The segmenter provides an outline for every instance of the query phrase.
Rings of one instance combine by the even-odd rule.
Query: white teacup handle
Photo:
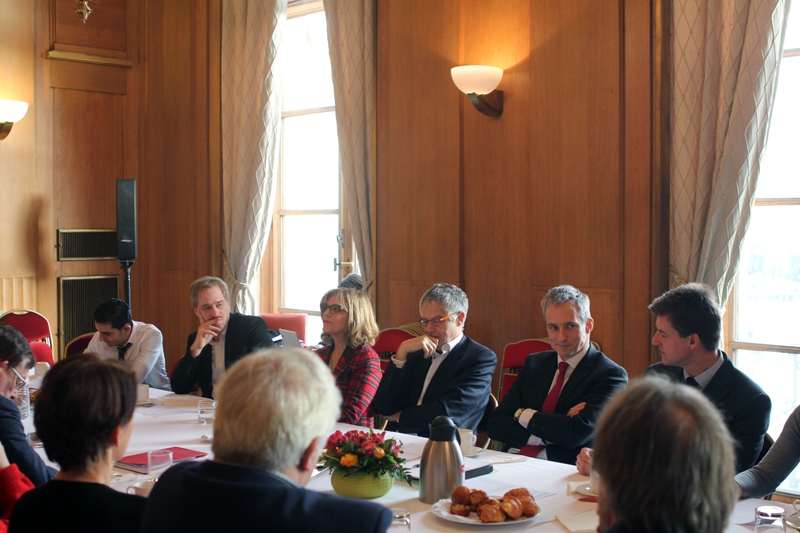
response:
[[[792,505],[793,505],[794,508],[796,512],[800,514],[800,499],[795,499]]]

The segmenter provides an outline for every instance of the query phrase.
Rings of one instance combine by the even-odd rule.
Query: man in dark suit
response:
[[[330,371],[317,355],[302,349],[270,349],[248,356],[236,363],[219,385],[213,447],[215,457],[213,461],[180,463],[162,475],[149,498],[142,522],[142,531],[155,532],[191,531],[253,531],[296,532],[313,531],[382,533],[390,526],[392,515],[388,508],[378,504],[308,490],[304,487],[316,470],[316,463],[340,413],[342,398]]]
[[[649,367],[645,375],[661,374],[674,381],[685,383],[701,390],[719,409],[735,441],[737,473],[752,467],[756,462],[763,445],[764,436],[768,428],[771,405],[770,399],[758,385],[734,366],[726,354],[718,348],[721,337],[721,315],[715,296],[708,287],[694,282],[669,291],[654,300],[648,308],[655,317],[656,332],[652,340],[653,345],[658,347],[662,361]]]
[[[195,383],[199,383],[203,396],[209,398],[214,397],[214,386],[223,376],[227,368],[239,359],[259,348],[272,346],[272,340],[265,322],[261,317],[244,315],[230,312],[228,285],[222,280],[215,277],[204,277],[193,282],[190,289],[193,310],[199,321],[199,329],[188,336],[186,353],[176,368],[171,378],[173,392],[180,394],[188,394],[194,387]]]
[[[488,428],[489,436],[506,444],[505,451],[574,465],[581,447],[589,445],[593,435],[594,425],[603,406],[613,393],[627,384],[627,372],[592,346],[589,338],[593,327],[588,296],[572,286],[564,285],[550,289],[541,303],[550,342],[554,350],[529,355],[513,386],[490,418]]]
[[[430,424],[438,415],[445,415],[453,419],[458,427],[476,430],[489,398],[492,376],[498,360],[491,350],[464,336],[463,330],[468,310],[467,296],[459,287],[447,284],[436,284],[426,291],[420,301],[420,323],[425,329],[425,335],[410,339],[402,343],[382,379],[373,401],[374,409],[391,423],[388,429],[428,437]]]

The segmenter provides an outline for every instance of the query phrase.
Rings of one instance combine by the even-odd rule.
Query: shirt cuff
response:
[[[527,428],[529,423],[533,416],[537,411],[533,409],[527,408],[520,415],[518,422],[522,427]]]
[[[393,355],[391,358],[392,363],[398,368],[398,369],[403,368],[406,362],[404,359],[403,361],[397,360]]]
[[[527,441],[527,445],[534,446],[539,446],[546,445],[542,439],[534,435],[531,435]]]

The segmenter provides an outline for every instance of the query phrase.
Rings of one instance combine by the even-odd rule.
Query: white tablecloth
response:
[[[568,494],[568,483],[589,480],[578,474],[574,466],[534,459],[527,459],[523,462],[495,464],[493,473],[465,481],[468,487],[484,490],[491,495],[499,495],[513,487],[526,487],[533,491],[551,493],[546,497],[536,499],[542,510],[533,522],[492,526],[491,530],[512,532],[530,530],[543,533],[552,532],[564,533],[568,531],[555,519],[555,515],[570,515],[595,512],[596,504],[579,501],[580,494]],[[134,427],[127,454],[134,454],[175,446],[211,453],[211,444],[200,437],[214,432],[212,426],[199,424],[197,420],[197,397],[175,395],[151,389],[151,396],[164,404],[153,407],[138,407],[134,415]],[[412,532],[474,531],[476,527],[448,522],[434,516],[430,511],[430,505],[419,501],[417,483],[412,487],[397,481],[387,495],[374,501],[391,508],[406,508],[412,513]],[[410,461],[421,455],[426,439],[418,437],[398,434],[397,438],[402,442],[405,455]],[[755,506],[766,503],[759,500],[745,500],[737,505],[732,521],[752,521]],[[307,486],[311,490],[333,493],[329,475],[323,473],[312,479]],[[123,482],[115,485],[118,490],[124,490],[132,483],[146,479],[144,475],[127,475]],[[730,533],[753,531],[752,526],[732,525],[726,530]],[[26,431],[34,431],[31,417],[22,422]],[[476,459],[491,456],[506,456],[499,452],[487,451]],[[345,431],[356,427],[338,424],[336,428]],[[43,449],[37,448],[40,454],[50,465],[57,466],[47,460]],[[788,515],[793,512],[790,506],[786,506]]]

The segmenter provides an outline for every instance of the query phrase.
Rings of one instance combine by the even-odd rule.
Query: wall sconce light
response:
[[[457,88],[466,94],[476,109],[485,115],[492,117],[500,117],[503,110],[503,92],[496,89],[502,79],[503,70],[497,67],[473,65],[455,67],[451,69],[451,76]]]
[[[6,139],[14,123],[22,119],[26,114],[28,107],[28,103],[14,100],[0,100],[0,140]]]

